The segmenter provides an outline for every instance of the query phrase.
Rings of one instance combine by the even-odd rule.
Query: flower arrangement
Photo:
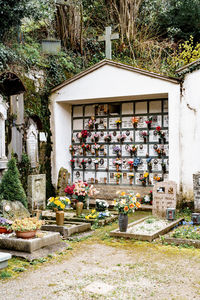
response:
[[[152,191],[149,191],[148,195],[145,195],[141,200],[141,204],[147,204],[152,205],[153,198],[153,194]]]
[[[154,176],[154,180],[158,182],[162,181],[162,178],[158,176]]]
[[[75,160],[73,159],[70,160],[71,166],[73,168],[74,168],[75,162]]]
[[[68,208],[71,203],[71,200],[67,197],[64,196],[60,197],[50,197],[48,200],[48,204],[47,204],[50,208],[59,210],[60,211],[64,210],[67,206]]]
[[[156,148],[158,149],[154,149],[157,153],[159,158],[160,157],[163,156],[161,155],[165,156],[165,152],[164,149],[160,148]]]
[[[12,221],[7,219],[3,217],[0,217],[0,227],[4,228],[8,231],[11,231],[11,227],[13,222]]]
[[[141,136],[143,137],[145,144],[148,136],[148,133],[146,131],[142,131],[141,134]]]
[[[139,119],[135,117],[132,118],[132,123],[135,129],[136,128],[137,128],[138,123]]]
[[[121,122],[121,120],[119,119],[117,120],[115,120],[115,121],[117,128],[118,129],[119,129]]]
[[[82,159],[81,164],[84,170],[86,167],[87,161],[84,159]]]
[[[133,166],[135,169],[136,171],[138,167],[141,162],[141,159],[139,158],[135,158],[134,161]]]
[[[114,146],[113,151],[113,152],[117,154],[117,156],[120,156],[121,150],[119,146]]]
[[[128,175],[130,177],[128,178],[133,178],[134,176],[134,174],[132,173]]]
[[[113,163],[116,167],[117,173],[119,170],[119,166],[123,165],[122,164],[122,159],[121,161],[118,157],[116,160],[115,159]]]
[[[95,208],[94,210],[92,210],[90,214],[85,216],[86,221],[87,220],[92,219],[96,219],[98,215],[96,212]]]
[[[152,121],[152,117],[148,117],[148,119],[149,120],[145,121],[149,129],[151,128]]]
[[[99,140],[99,135],[100,134],[96,133],[92,136],[92,140],[94,140],[96,142],[100,141]]]
[[[109,205],[107,201],[106,200],[102,200],[98,199],[96,201],[96,210],[99,211],[104,211],[108,209]]]
[[[72,155],[73,156],[74,156],[76,149],[76,147],[72,145],[70,145],[69,148],[69,150]]]
[[[43,224],[43,221],[36,218],[26,218],[22,219],[16,219],[13,223],[11,227],[13,231],[18,231],[23,232],[34,231],[40,229]]]
[[[140,207],[140,203],[138,200],[138,199],[140,196],[141,195],[137,193],[136,195],[131,191],[127,193],[125,192],[119,192],[118,190],[117,195],[119,195],[117,199],[114,200],[113,204],[120,214],[122,214],[126,215],[131,212],[132,212],[136,211],[134,210]]]
[[[85,202],[86,198],[89,196],[93,196],[99,193],[98,192],[94,187],[93,185],[91,186],[89,186],[87,182],[84,182],[80,180],[74,184],[75,186],[73,192],[74,198],[79,202]]]
[[[112,135],[111,134],[107,134],[104,138],[104,141],[109,142],[112,140]]]
[[[144,185],[145,186],[147,182],[148,176],[149,178],[149,173],[147,172],[145,172],[143,176],[138,179],[141,181],[142,185]]]
[[[123,142],[126,138],[126,134],[121,134],[117,136],[117,140],[120,142]]]
[[[87,138],[88,137],[88,133],[87,130],[82,130],[81,133],[82,138]]]
[[[162,141],[165,142],[165,133],[161,131],[161,127],[159,126],[157,126],[155,132],[156,133],[161,137],[159,138],[164,140]]]
[[[118,172],[114,174],[114,176],[116,179],[117,184],[119,184],[119,179],[123,176],[121,175],[123,174]]]
[[[89,129],[93,129],[95,125],[96,121],[93,115],[89,121],[88,120],[88,125]]]
[[[133,153],[135,157],[137,154],[137,147],[134,145],[131,146],[128,146],[127,150],[130,154],[132,158]]]
[[[86,145],[86,151],[91,152],[91,145],[87,144]]]
[[[135,163],[131,160],[126,163],[129,165],[130,169],[131,172],[133,168],[133,163]]]
[[[92,147],[96,150],[99,150],[100,149],[100,145],[95,143],[96,144]]]
[[[73,196],[75,185],[73,184],[72,186],[68,185],[65,189],[64,191],[66,194],[71,196],[72,194]]]

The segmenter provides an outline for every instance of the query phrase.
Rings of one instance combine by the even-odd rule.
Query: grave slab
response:
[[[56,253],[60,253],[66,250],[67,250],[68,246],[65,242],[62,241],[58,243],[53,245],[47,246],[38,250],[37,250],[32,253],[24,252],[20,251],[10,250],[9,251],[11,255],[15,257],[19,257],[25,259],[29,261],[32,261],[36,259],[39,259],[47,257],[49,255],[55,255]],[[9,250],[2,249],[0,251],[5,253]]]
[[[10,253],[4,253],[0,252],[0,269],[6,268],[8,265],[8,260],[12,258],[10,257],[12,257]]]
[[[107,284],[103,282],[99,281],[94,281],[96,282],[93,282],[84,288],[84,290],[91,293],[91,292],[95,294],[104,295],[106,295],[113,290],[114,290],[115,287]]]
[[[163,243],[166,243],[175,245],[179,246],[177,245],[185,245],[192,246],[196,248],[200,248],[200,240],[184,239],[179,238],[175,238],[167,236],[165,237],[164,238]]]
[[[164,228],[155,232],[152,234],[135,234],[127,232],[120,232],[119,229],[117,229],[113,231],[110,232],[110,236],[116,237],[120,237],[134,239],[143,241],[147,241],[151,242],[156,238],[157,238],[161,235],[163,235],[167,233],[168,232],[180,222],[185,219],[183,218],[181,218],[177,220],[170,223]],[[146,217],[131,223],[128,226],[128,228],[133,227],[133,226],[138,224],[141,223],[149,218],[150,217]]]
[[[66,223],[68,222],[81,222],[82,224],[83,220],[85,224],[86,223],[94,224],[96,221],[95,219],[91,219],[89,220],[77,217],[76,214],[77,213],[69,212],[65,212],[64,215],[64,221],[65,219]],[[103,226],[109,223],[113,222],[118,219],[118,215],[117,214],[106,218],[107,219],[98,220],[98,224],[99,226]],[[56,213],[49,210],[45,210],[47,211],[42,211],[42,218],[46,220],[55,220],[56,218]]]
[[[50,221],[49,224],[46,224],[42,226],[41,230],[49,231],[54,232],[58,232],[64,237],[62,238],[66,238],[76,233],[79,233],[84,232],[90,230],[91,230],[91,224],[89,223],[70,222],[65,223],[64,226],[60,226],[55,224],[52,224]]]
[[[17,238],[14,233],[7,237],[3,236],[0,237],[0,249],[6,249],[18,251],[31,253],[41,248],[61,242],[60,241],[60,233],[54,232],[48,232],[42,231],[38,234],[40,234],[43,236],[30,239],[24,240],[26,239]]]

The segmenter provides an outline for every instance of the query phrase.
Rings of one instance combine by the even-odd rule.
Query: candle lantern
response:
[[[200,213],[192,213],[191,217],[191,221],[192,221],[194,225],[200,225]]]
[[[166,216],[167,220],[171,220],[171,221],[175,220],[175,210],[176,212],[175,208],[167,208],[166,212]]]

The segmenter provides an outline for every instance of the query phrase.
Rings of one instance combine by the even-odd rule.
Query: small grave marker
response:
[[[112,40],[120,39],[119,38],[119,34],[117,33],[112,34],[111,31],[111,27],[106,27],[106,31],[104,36],[102,36],[98,37],[98,41],[105,41],[105,46],[106,58],[108,59],[112,59]]]
[[[45,209],[46,205],[46,175],[44,174],[41,174],[37,175],[29,175],[28,178],[28,201],[29,207],[31,210],[32,211],[36,209]]]
[[[166,217],[166,209],[169,208],[176,208],[177,198],[177,186],[175,182],[171,181],[167,181],[165,182],[159,182],[154,185],[153,192],[153,206],[152,211],[153,215],[155,215],[161,217]]]

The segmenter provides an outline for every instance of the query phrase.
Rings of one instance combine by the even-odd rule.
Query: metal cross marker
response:
[[[111,48],[112,42],[110,41],[117,39],[119,39],[119,34],[117,33],[111,34],[111,27],[106,27],[106,32],[104,36],[102,36],[98,37],[98,41],[105,41],[106,57],[107,59],[111,59],[112,57],[112,52]]]

